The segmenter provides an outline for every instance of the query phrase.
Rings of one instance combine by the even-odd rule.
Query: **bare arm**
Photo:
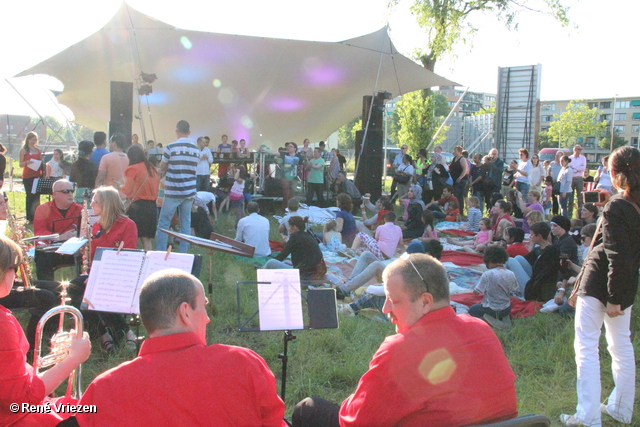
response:
[[[344,219],[342,218],[336,218],[337,226],[335,231],[340,232],[342,231],[344,223]]]

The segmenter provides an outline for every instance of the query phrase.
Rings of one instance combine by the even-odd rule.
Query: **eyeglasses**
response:
[[[430,292],[430,288],[429,286],[419,271],[411,260],[410,258],[410,254],[409,254],[405,252],[400,258],[406,262],[410,263],[414,270],[420,278],[421,280],[424,284],[427,292]]]
[[[70,194],[74,192],[74,190],[72,189],[66,189],[62,190],[58,190],[55,192],[66,194]]]

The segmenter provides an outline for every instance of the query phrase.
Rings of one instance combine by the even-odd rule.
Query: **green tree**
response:
[[[495,114],[496,112],[496,102],[492,101],[489,106],[485,108],[483,107],[478,111],[472,114],[473,115]]]
[[[361,117],[357,117],[350,122],[346,124],[339,128],[338,133],[338,149],[355,149],[355,135],[357,130],[361,129]]]
[[[611,133],[608,129],[603,136],[599,141],[599,147],[609,150],[611,149]],[[615,149],[627,145],[629,141],[623,138],[618,132],[614,132],[614,144],[613,149]]]
[[[597,108],[589,108],[584,102],[578,101],[570,101],[566,109],[563,113],[554,115],[554,119],[546,133],[549,140],[557,142],[559,147],[571,147],[579,137],[593,136],[600,137],[606,129],[606,122],[598,121],[598,112]]]
[[[508,28],[517,28],[516,15],[523,11],[533,11],[543,13],[554,18],[564,26],[568,25],[567,7],[562,5],[561,0],[414,0],[409,10],[416,18],[418,24],[427,34],[429,39],[426,47],[418,49],[417,55],[422,65],[430,71],[434,71],[437,60],[444,55],[452,52],[458,41],[468,42],[467,37],[478,30],[468,21],[472,15],[487,14],[495,14],[499,20],[503,21]],[[397,5],[401,0],[388,0],[391,7]],[[539,9],[533,5],[540,5]]]
[[[446,96],[440,93],[433,93],[431,96],[433,97],[434,111],[434,115],[437,117],[446,117],[449,113],[451,111],[451,107],[448,100]]]
[[[424,91],[415,91],[402,96],[401,100],[396,104],[396,108],[394,113],[397,117],[399,125],[397,145],[406,144],[409,148],[409,153],[416,154],[420,148],[425,148],[429,146],[435,133],[442,122],[442,118],[434,116],[435,105],[435,100],[433,96],[425,96]],[[445,127],[440,133],[435,143],[437,144],[445,138],[448,127]]]

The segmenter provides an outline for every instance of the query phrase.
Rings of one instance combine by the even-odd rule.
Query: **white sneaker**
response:
[[[345,317],[355,317],[356,313],[355,312],[350,305],[351,304],[339,304],[338,309],[339,314]]]
[[[125,347],[128,351],[135,352],[137,351],[137,338],[133,331],[129,330],[125,335],[126,339]]]
[[[574,415],[562,414],[561,414],[559,418],[562,425],[566,427],[578,427],[582,424],[576,420]]]

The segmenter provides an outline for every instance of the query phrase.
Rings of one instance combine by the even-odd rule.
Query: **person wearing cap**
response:
[[[561,215],[557,215],[552,218],[550,223],[551,227],[551,231],[554,237],[553,246],[557,248],[561,256],[566,255],[574,264],[578,264],[578,253],[576,241],[568,234],[571,228],[571,221],[567,218]]]
[[[583,201],[581,195],[584,188],[584,180],[583,175],[587,165],[587,159],[582,153],[583,149],[581,145],[575,145],[573,149],[573,155],[569,156],[571,160],[569,167],[573,170],[572,187],[572,191],[569,198],[569,208],[570,216],[573,211],[574,201],[573,194],[575,191],[579,209],[582,209]]]

